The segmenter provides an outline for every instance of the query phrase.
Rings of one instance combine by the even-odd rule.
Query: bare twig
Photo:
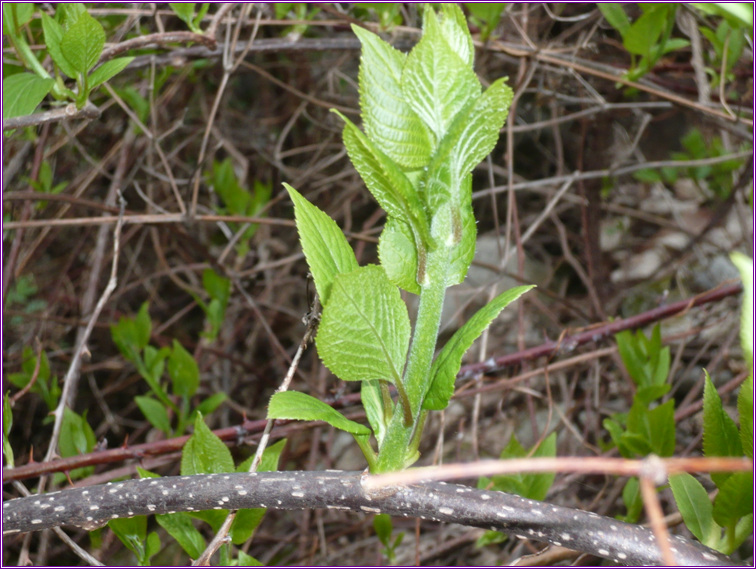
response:
[[[120,249],[120,235],[123,224],[123,219],[120,215],[114,231],[113,246],[113,258],[110,279],[97,304],[89,320],[86,328],[80,337],[63,381],[63,386],[58,405],[54,413],[55,420],[48,450],[45,456],[46,461],[51,460],[56,453],[65,408],[68,404],[68,396],[72,383],[72,379],[78,372],[82,355],[95,324],[111,293],[115,290],[117,283],[117,267]],[[125,208],[125,203],[121,198],[121,206]]]
[[[5,131],[32,126],[37,126],[49,123],[71,120],[93,120],[99,118],[101,112],[95,105],[88,101],[82,109],[77,109],[75,104],[71,103],[63,107],[39,113],[3,119],[3,131]]]

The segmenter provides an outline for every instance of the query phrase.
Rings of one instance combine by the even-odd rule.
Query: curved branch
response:
[[[629,565],[662,565],[663,561],[653,533],[650,529],[622,522],[588,512],[525,499],[509,494],[442,482],[427,482],[405,487],[396,487],[376,493],[368,493],[363,489],[360,471],[233,473],[131,480],[112,484],[65,490],[44,495],[13,499],[3,503],[3,535],[44,529],[66,524],[92,530],[115,518],[154,514],[219,509],[268,508],[293,510],[319,508],[350,510],[371,514],[378,513],[468,525],[501,531],[523,539],[531,539],[573,549]],[[670,545],[678,563],[685,565],[734,565],[733,559],[679,536],[672,536]]]

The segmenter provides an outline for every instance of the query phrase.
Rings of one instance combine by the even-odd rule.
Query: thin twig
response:
[[[10,130],[32,126],[38,126],[49,123],[72,120],[93,120],[100,117],[100,110],[88,100],[84,107],[79,110],[74,103],[48,111],[22,116],[3,119],[3,131]]]
[[[72,377],[78,373],[82,355],[95,324],[108,299],[117,286],[117,267],[120,249],[120,235],[123,224],[123,217],[119,216],[114,232],[113,257],[110,279],[93,312],[73,354],[71,362],[63,382],[63,386],[58,405],[54,413],[55,420],[48,450],[45,456],[45,461],[51,460],[57,452],[57,445],[60,435],[63,417],[68,398]],[[123,211],[125,203],[121,197],[120,202]]]

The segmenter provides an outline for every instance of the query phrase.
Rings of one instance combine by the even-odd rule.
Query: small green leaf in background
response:
[[[626,516],[618,516],[619,519],[628,523],[638,523],[644,506],[640,489],[638,477],[631,477],[624,486],[622,495],[627,511]]]
[[[60,48],[63,56],[66,60],[77,73],[85,74],[96,65],[102,52],[106,38],[104,30],[101,24],[86,12],[80,15],[76,21],[64,33],[60,43]]]
[[[86,413],[83,415],[79,415],[69,408],[65,407],[61,427],[59,443],[59,452],[62,457],[72,457],[88,453],[92,451],[96,443],[96,438],[93,430],[86,420]],[[85,477],[89,475],[94,471],[94,466],[73,469],[69,474],[71,479],[76,479]],[[60,483],[67,478],[61,473],[57,473],[55,477],[56,483]]]
[[[197,413],[194,424],[194,432],[183,448],[181,464],[181,475],[188,475],[233,472],[234,466],[229,448],[206,426],[201,414]]]
[[[641,15],[630,27],[623,36],[623,44],[630,53],[643,56],[649,55],[651,49],[659,40],[665,23],[666,11],[662,10],[650,10]]]
[[[57,377],[51,375],[51,371],[47,354],[43,350],[40,355],[39,367],[35,383],[31,387],[30,391],[41,396],[50,411],[52,411],[56,408],[61,391]],[[17,387],[22,389],[28,385],[34,375],[35,370],[37,366],[37,357],[31,347],[25,346],[22,353],[22,371],[8,374],[8,380]]]
[[[71,78],[76,78],[77,74],[77,69],[73,67],[63,55],[60,45],[64,34],[64,30],[61,24],[43,11],[40,14],[46,44],[49,53],[53,61],[62,72],[67,76]]]
[[[167,411],[163,404],[149,396],[135,396],[134,400],[142,413],[152,426],[160,430],[169,435],[171,434],[171,426]]]
[[[28,115],[33,112],[51,90],[55,81],[51,78],[43,78],[35,74],[23,72],[12,75],[3,79],[3,119]]]
[[[691,475],[686,472],[669,476],[669,483],[679,510],[687,527],[696,538],[704,544],[711,545],[718,538],[719,530],[713,519],[713,509],[707,493],[703,486]]]
[[[705,369],[705,382],[703,402],[703,427],[704,431],[703,442],[703,448],[705,457],[728,456],[742,456],[742,448],[740,442],[740,438],[736,424],[725,411],[720,398],[707,371]],[[717,480],[729,477],[730,473],[712,473],[712,479],[719,485]]]
[[[172,514],[159,514],[155,516],[156,520],[166,531],[170,535],[175,539],[191,559],[197,559],[205,549],[206,543],[200,532],[193,525],[191,516],[182,512]]]
[[[262,566],[263,564],[254,557],[248,554],[241,550],[238,550],[238,566]]]
[[[617,3],[602,3],[597,3],[597,6],[606,20],[624,37],[631,25],[629,20],[621,4]]]
[[[305,257],[313,277],[322,306],[327,306],[334,278],[339,274],[351,272],[359,267],[353,251],[342,232],[333,220],[326,214],[308,201],[292,187],[288,184],[284,184],[294,204],[296,224]]]
[[[113,59],[104,63],[99,67],[93,71],[89,77],[89,86],[91,90],[98,86],[107,81],[122,71],[133,61],[134,57],[122,57]]]
[[[497,27],[507,3],[486,3],[465,3],[464,6],[470,14],[470,19],[473,24],[480,28],[481,41],[486,41],[492,33]]]
[[[2,4],[3,22],[3,33],[7,35],[15,36],[18,30],[32,19],[35,8],[33,3],[22,3],[8,2]]]
[[[753,472],[735,472],[719,487],[720,491],[714,499],[713,516],[717,524],[723,527],[733,527],[742,518],[749,515],[753,515]]]
[[[423,408],[440,410],[445,409],[454,391],[454,382],[461,365],[462,356],[470,348],[474,342],[506,306],[534,287],[531,285],[512,288],[498,296],[482,308],[459,329],[455,333],[438,355],[431,368],[431,385],[423,403]]]
[[[9,392],[4,395],[3,402],[3,456],[8,467],[13,468],[15,464],[13,451],[8,438],[11,430],[13,421],[12,410],[10,403]]]
[[[173,393],[182,397],[190,397],[194,395],[199,385],[199,368],[193,356],[183,348],[183,346],[174,338],[171,354],[168,360],[168,372],[173,384]]]
[[[406,306],[402,300],[398,289],[390,283],[382,266],[369,265],[335,277],[328,302],[324,308],[316,340],[319,354],[324,363],[336,376],[345,381],[357,381],[369,379],[382,379],[400,384],[410,336],[410,324]]]
[[[520,473],[494,476],[490,479],[482,476],[478,482],[478,488],[486,488],[492,483],[495,490],[512,493],[533,500],[544,500],[555,478],[555,473]],[[544,439],[535,451],[531,452],[523,448],[513,434],[508,444],[501,453],[500,458],[505,460],[510,459],[531,457],[535,458],[542,457],[556,457],[556,432],[552,432],[549,436]]]
[[[740,425],[740,436],[744,454],[751,459],[753,459],[753,375],[751,375],[741,386],[738,398],[738,409]]]
[[[208,416],[218,408],[228,397],[226,393],[222,392],[218,392],[211,395],[199,403],[193,412],[199,412],[204,416]]]
[[[323,421],[338,429],[357,435],[370,435],[371,431],[365,426],[350,420],[327,404],[309,395],[300,392],[286,391],[273,394],[269,404],[267,418],[272,419],[309,420]]]

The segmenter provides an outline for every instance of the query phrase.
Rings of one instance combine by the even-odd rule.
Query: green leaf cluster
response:
[[[703,485],[695,477],[685,473],[670,477],[670,484],[679,509],[688,528],[703,543],[726,554],[731,553],[753,533],[753,472],[711,473],[711,478],[718,490],[715,500],[711,502]],[[750,375],[740,387],[737,402],[739,427],[726,411],[711,379],[706,371],[703,404],[703,454],[708,457],[725,456],[753,458],[753,260],[740,253],[730,255],[741,275],[744,290],[743,295],[741,326],[741,345],[746,366],[750,369]]]
[[[259,215],[270,199],[272,189],[270,184],[265,184],[258,181],[254,181],[254,191],[245,188],[239,181],[233,169],[231,158],[227,158],[221,162],[214,161],[211,171],[206,176],[208,183],[220,197],[225,206],[216,208],[217,212],[221,214],[250,217]],[[248,223],[236,245],[237,256],[241,261],[250,249],[249,243],[260,225]],[[228,223],[229,227],[234,234],[243,228],[241,223]]]
[[[464,280],[474,253],[476,232],[471,197],[471,171],[494,147],[512,99],[512,92],[501,78],[484,91],[472,68],[474,49],[465,19],[458,5],[444,3],[439,14],[429,7],[424,10],[423,36],[409,54],[401,53],[372,32],[353,26],[362,46],[358,83],[364,132],[344,116],[343,140],[352,163],[373,196],[388,215],[379,244],[380,265],[359,266],[347,240],[334,221],[289,185],[284,184],[293,202],[298,233],[323,309],[316,342],[322,362],[343,381],[361,381],[361,397],[371,429],[363,428],[312,397],[291,392],[276,393],[271,400],[268,417],[323,421],[354,434],[373,472],[401,469],[414,462],[427,411],[447,407],[464,353],[502,309],[532,287],[518,287],[499,296],[462,327],[434,359],[445,289]],[[420,295],[420,308],[413,328],[399,289]],[[379,448],[376,454],[370,439],[371,431]]]
[[[603,420],[603,427],[609,432],[612,442],[618,449],[621,455],[626,458],[644,457],[650,454],[665,457],[672,456],[675,450],[676,438],[674,415],[674,400],[670,399],[663,403],[657,402],[668,393],[671,387],[668,381],[670,366],[670,349],[662,345],[660,325],[656,325],[648,338],[639,330],[634,334],[630,331],[622,331],[615,336],[622,361],[636,387],[632,405],[628,413],[617,413]],[[623,499],[628,513],[620,518],[630,523],[635,523],[641,515],[643,505],[637,478],[629,478],[623,490]]]
[[[731,194],[733,187],[733,173],[743,166],[743,159],[732,159],[715,164],[687,167],[666,166],[658,170],[654,169],[642,169],[634,173],[634,177],[640,181],[650,183],[662,182],[668,184],[672,184],[682,177],[693,180],[703,196],[708,196],[712,195],[719,199],[725,199]],[[694,128],[689,131],[681,140],[684,151],[671,153],[671,159],[678,161],[689,161],[724,156],[731,153],[724,145],[721,138],[717,136],[705,137],[701,131]],[[744,144],[740,150],[748,150],[748,146]]]
[[[650,71],[665,54],[687,47],[690,43],[684,39],[670,37],[675,26],[675,17],[678,7],[677,3],[654,4],[642,3],[637,4],[642,12],[641,16],[631,23],[622,5],[617,3],[599,3],[598,7],[604,17],[622,36],[624,46],[631,55],[631,65],[626,75],[629,80],[635,81]]]
[[[25,388],[34,378],[34,382],[31,386],[30,392],[39,395],[43,400],[49,411],[54,411],[57,407],[61,392],[57,376],[52,375],[48,357],[43,350],[38,359],[31,347],[25,346],[22,353],[21,371],[8,374],[7,378],[13,385],[20,389]],[[44,419],[45,424],[52,422],[53,418],[49,416]],[[35,377],[35,369],[37,372]]]
[[[135,397],[135,402],[147,420],[156,428],[171,436],[185,432],[186,424],[191,424],[198,413],[208,414],[215,410],[227,397],[223,392],[211,395],[192,408],[192,401],[198,389],[200,379],[199,368],[194,358],[175,338],[171,347],[155,348],[149,344],[152,325],[148,309],[148,303],[144,303],[134,318],[121,317],[117,324],[111,325],[111,336],[122,355],[135,366],[138,372],[150,387],[150,391],[145,395]],[[163,381],[166,364],[170,384]],[[171,415],[176,416],[176,428],[172,427]]]
[[[109,60],[97,66],[105,44],[106,36],[103,26],[89,14],[82,3],[64,3],[58,4],[54,18],[43,10],[39,11],[46,50],[41,56],[49,55],[54,65],[54,73],[50,73],[43,67],[41,58],[30,49],[25,29],[31,22],[36,9],[34,4],[3,3],[3,32],[23,65],[21,71],[3,78],[3,119],[31,114],[48,94],[61,101],[72,100],[80,109],[84,106],[93,90],[125,69],[134,57],[122,57]],[[64,76],[76,81],[76,88],[72,90],[64,82]]]

